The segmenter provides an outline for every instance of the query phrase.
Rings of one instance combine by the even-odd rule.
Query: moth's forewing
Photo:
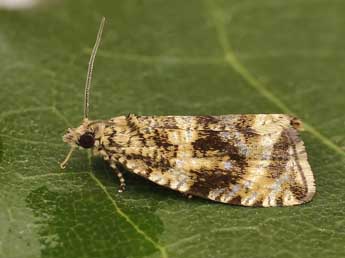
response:
[[[194,116],[127,116],[124,123],[132,133],[127,145],[123,149],[119,160],[127,169],[148,179],[160,185],[185,193],[225,203],[248,206],[284,206],[295,205],[310,201],[315,192],[315,188],[313,174],[309,165],[303,143],[294,127],[296,119],[287,115],[272,115],[261,114],[257,115]]]

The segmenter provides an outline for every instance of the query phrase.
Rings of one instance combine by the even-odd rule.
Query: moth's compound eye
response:
[[[78,144],[82,147],[85,148],[90,148],[94,146],[95,140],[94,135],[91,133],[86,133],[80,136]]]

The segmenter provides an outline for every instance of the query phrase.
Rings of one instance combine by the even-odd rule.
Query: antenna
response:
[[[88,66],[88,70],[87,75],[85,86],[84,103],[84,120],[86,120],[88,119],[89,107],[89,95],[92,79],[92,75],[95,57],[97,52],[98,47],[99,47],[103,30],[105,22],[105,17],[102,17],[101,23],[99,28],[95,44],[92,51]]]

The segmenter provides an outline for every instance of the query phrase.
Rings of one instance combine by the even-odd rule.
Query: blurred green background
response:
[[[58,0],[27,10],[0,10],[0,258],[72,257],[136,258],[143,257],[179,258],[278,257],[345,257],[345,137],[344,133],[345,121],[345,51],[345,1],[336,0],[291,0],[200,1],[126,0],[120,1]],[[66,128],[78,125],[82,120],[83,90],[89,56],[102,15],[107,17],[103,40],[96,62],[91,99],[90,119],[105,119],[127,113],[151,115],[177,115],[249,113],[293,113],[305,122],[306,130],[302,135],[317,182],[317,194],[312,202],[298,207],[274,208],[246,208],[215,203],[196,198],[190,200],[168,189],[164,189],[136,176],[127,175],[127,192],[117,194],[118,183],[105,162],[96,158],[90,158],[86,152],[75,153],[66,170],[62,172],[58,165],[69,149],[60,139]]]

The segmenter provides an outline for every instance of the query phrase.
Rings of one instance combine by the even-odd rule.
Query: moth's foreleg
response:
[[[110,165],[114,172],[118,178],[120,183],[120,188],[119,186],[118,192],[123,192],[125,189],[126,185],[125,180],[123,176],[123,174],[120,170],[115,163],[111,163]]]

